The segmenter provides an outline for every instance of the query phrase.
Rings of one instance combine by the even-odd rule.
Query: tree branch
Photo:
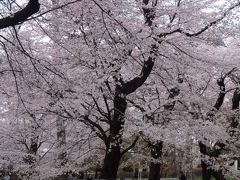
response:
[[[131,149],[135,146],[139,138],[139,136],[136,136],[136,137],[132,144],[125,149],[121,152],[121,156],[122,156]]]
[[[188,37],[195,37],[203,33],[210,28],[218,23],[226,17],[230,11],[234,9],[239,6],[240,6],[240,2],[236,3],[236,4],[232,6],[222,14],[222,16],[217,19],[212,21],[213,22],[209,22],[206,26],[202,27],[199,31],[191,33],[190,32],[186,32],[180,28],[174,30],[170,32],[164,33],[159,34],[158,37],[158,38],[165,37],[172,34],[176,33],[180,33],[186,35]]]
[[[93,129],[96,133],[98,136],[99,137],[103,140],[107,147],[108,142],[108,138],[105,132],[101,126],[95,122],[89,119],[90,118],[86,115],[80,118],[78,118],[79,121],[84,123],[84,124],[92,126],[94,129]],[[99,132],[96,131],[98,130]]]
[[[142,86],[150,74],[153,68],[155,59],[155,55],[157,51],[157,46],[155,45],[153,45],[151,50],[150,55],[147,60],[147,61],[144,62],[140,75],[127,82],[123,84],[121,88],[120,87],[118,93],[121,94],[127,95],[132,93],[137,89]]]
[[[26,7],[21,10],[17,12],[13,15],[11,15],[7,17],[0,19],[0,29],[3,29],[12,26],[14,26],[25,21],[27,18],[34,14],[38,12],[40,8],[40,4],[39,4],[38,0],[29,0],[29,2]]]

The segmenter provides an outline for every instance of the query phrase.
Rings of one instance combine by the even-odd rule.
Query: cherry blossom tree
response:
[[[146,138],[151,145],[152,157],[158,161],[161,157],[162,149],[164,145],[168,146],[170,141],[178,147],[181,137],[183,142],[188,135],[199,141],[201,153],[206,159],[202,159],[203,175],[212,164],[206,163],[207,156],[218,159],[203,150],[214,141],[220,142],[221,132],[212,138],[211,136],[219,131],[227,132],[227,126],[209,120],[212,107],[207,102],[217,98],[218,92],[213,88],[208,88],[216,85],[215,81],[218,70],[224,67],[220,62],[216,45],[222,45],[225,37],[234,32],[225,27],[232,25],[231,14],[239,7],[239,2],[233,0],[222,4],[217,1],[191,1],[185,0],[169,1],[161,0],[123,1],[78,0],[69,2],[61,0],[53,5],[50,1],[41,1],[45,9],[34,19],[25,23],[21,27],[17,26],[39,10],[38,1],[30,1],[23,9],[11,16],[0,20],[2,29],[8,27],[13,26],[1,36],[1,52],[3,59],[1,70],[8,81],[2,79],[1,92],[15,105],[19,107],[19,111],[24,112],[29,120],[33,125],[31,142],[27,146],[30,154],[36,154],[44,144],[40,143],[38,131],[47,126],[46,119],[40,127],[41,117],[57,122],[57,127],[52,128],[56,135],[52,136],[53,152],[48,153],[49,162],[47,167],[59,168],[63,172],[71,169],[70,165],[79,154],[99,153],[102,148],[105,152],[98,157],[103,160],[101,177],[106,179],[116,178],[120,161],[123,155],[136,145],[139,138]],[[237,79],[228,73],[217,81],[221,88],[214,110],[219,110],[225,96],[224,79]],[[141,120],[137,118],[139,114],[149,120],[140,122],[142,127],[150,126],[157,131],[138,131],[132,122]],[[150,164],[150,179],[160,179],[160,162]],[[55,154],[66,161],[58,167],[54,167]],[[238,90],[234,96],[234,109],[238,109]],[[153,94],[149,97],[138,95],[151,90]],[[213,118],[226,119],[224,114],[218,113]],[[232,126],[236,132],[237,125],[233,119]],[[83,139],[88,139],[89,147],[85,144]],[[213,80],[205,81],[208,74]],[[154,123],[163,120],[169,121],[166,123]],[[132,108],[141,110],[141,112],[131,111]],[[130,143],[125,143],[125,139],[132,139]],[[126,129],[135,129],[134,134]],[[230,132],[229,140],[235,136]],[[226,172],[214,171],[221,174]],[[185,107],[180,110],[178,106]],[[91,138],[87,138],[87,132]],[[159,134],[165,135],[159,138]],[[81,162],[83,158],[77,158]],[[206,136],[203,131],[207,132]]]

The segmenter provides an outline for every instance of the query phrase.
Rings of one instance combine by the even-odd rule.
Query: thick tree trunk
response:
[[[213,171],[212,173],[213,177],[217,180],[226,180],[226,179],[223,174],[221,170],[217,171]]]
[[[233,95],[232,102],[232,110],[237,110],[239,107],[240,97],[240,93],[239,89],[236,89]],[[226,179],[222,171],[222,170],[215,171],[217,170],[212,170],[212,176],[217,180],[226,180]],[[225,147],[225,144],[221,144],[217,146],[221,147],[219,148],[221,149],[217,148],[219,149],[213,149],[213,150],[212,154],[216,157],[217,157],[221,154],[221,150]],[[230,125],[231,128],[237,128],[238,124],[238,121],[235,120],[235,118],[234,116]],[[234,130],[232,131],[230,131],[230,135],[233,136],[234,136]]]
[[[234,93],[233,95],[232,102],[232,110],[234,111],[239,109],[240,97],[240,89],[238,88],[237,88]],[[233,117],[230,127],[235,128],[237,128],[239,124],[238,119],[235,117]],[[233,135],[234,135],[234,133],[230,134]]]
[[[207,115],[207,120],[212,121],[212,119],[215,115],[215,112],[220,109],[224,101],[225,95],[226,95],[225,88],[225,82],[226,74],[225,76],[218,79],[217,83],[220,89],[220,91],[216,102],[214,105],[214,109],[211,110]],[[212,169],[209,164],[208,164],[202,160],[201,159],[202,175],[202,179],[205,180],[210,180],[212,175],[216,175],[220,172]],[[208,149],[206,145],[205,145],[201,142],[199,142],[199,146],[201,154],[206,155],[210,157],[211,157],[213,153],[217,158],[219,152],[214,153],[213,150]]]
[[[205,161],[201,160],[202,174],[202,179],[205,180],[210,180],[211,178],[212,172],[210,168],[209,170],[209,166]],[[203,143],[199,142],[199,145],[201,154],[206,155],[207,155],[207,148]]]
[[[112,118],[109,123],[110,125],[110,130],[108,138],[109,144],[107,148],[106,149],[107,151],[106,156],[104,162],[103,169],[100,177],[104,179],[115,179],[116,177],[120,159],[121,159],[122,153],[120,149],[122,142],[122,135],[125,121],[124,119],[125,113],[127,106],[126,96],[134,92],[138,88],[143,85],[152,70],[154,64],[154,60],[155,58],[151,56],[149,56],[148,60],[145,62],[140,75],[125,83],[120,79],[117,80],[114,98],[114,112]],[[151,54],[155,54],[155,48],[153,47]]]
[[[161,174],[160,170],[161,166],[161,163],[159,162],[151,162],[150,165],[150,169],[149,176],[148,180],[160,180]],[[154,159],[159,160],[160,156],[161,158],[162,152],[163,142],[159,142],[157,144],[153,145],[152,144],[151,153],[151,157]]]
[[[160,170],[161,166],[161,163],[151,162],[150,165],[150,169],[149,176],[148,180],[160,180],[161,174]],[[158,142],[155,144],[154,144],[150,142],[151,153],[151,157],[154,159],[159,160],[161,158],[162,154],[163,142],[161,141],[162,142]],[[180,91],[177,87],[173,87],[175,88],[170,89],[169,99],[173,99],[177,96],[179,95]],[[167,111],[172,111],[176,103],[176,101],[171,101],[173,102],[167,103],[164,105],[164,109]]]
[[[119,147],[114,147],[107,152],[106,153],[104,160],[104,163],[101,176],[100,175],[100,180],[101,178],[103,179],[112,180],[116,179],[118,170],[119,164],[121,157],[120,147],[118,146]]]
[[[202,173],[202,179],[205,180],[210,180],[211,178],[211,173],[212,175],[211,169],[208,169],[209,166],[203,161],[201,161]]]
[[[124,151],[121,153],[120,149],[122,142],[122,136],[125,120],[124,121],[125,112],[127,107],[126,96],[136,91],[140,87],[144,84],[151,72],[153,68],[155,59],[157,54],[158,47],[154,44],[153,44],[147,61],[144,62],[140,75],[127,82],[123,82],[124,79],[115,77],[115,81],[116,83],[115,87],[114,104],[114,113],[109,123],[110,125],[110,132],[108,138],[109,144],[106,150],[106,156],[105,154],[103,169],[100,178],[107,179],[116,179],[119,163]],[[154,16],[150,17],[149,15],[150,11],[148,12],[145,11],[144,14],[146,19],[146,23],[151,27],[151,22]],[[143,0],[143,3],[148,4],[148,0]]]
[[[160,173],[161,164],[159,163],[155,163],[151,162],[150,165],[150,169],[149,176],[148,180],[160,180],[160,176],[161,178]]]
[[[110,123],[109,145],[106,150],[102,172],[100,178],[105,179],[116,179],[118,169],[120,160],[122,155],[121,156],[121,152],[120,148],[122,143],[122,133],[124,125],[124,115],[126,110],[127,104],[125,95],[119,94],[119,86],[116,87],[116,92],[114,100],[114,114]]]
[[[161,174],[160,167],[161,169],[161,163],[151,162],[149,167],[150,169],[149,176],[148,180],[160,180]],[[150,142],[149,142],[151,150],[151,157],[154,159],[159,160],[161,158],[162,154],[163,142],[161,141],[154,144]],[[175,87],[171,89],[170,90],[169,94],[170,93],[168,98],[170,99],[174,99],[175,97],[179,95],[180,91],[177,87]],[[175,101],[168,103],[164,105],[164,109],[167,111],[172,111],[176,103],[176,101]],[[152,120],[154,120],[153,118]]]
[[[223,172],[220,170],[216,171],[216,170],[210,168],[209,165],[204,162],[202,162],[202,170],[203,180],[210,180],[211,176],[215,177],[216,180],[225,180],[225,178]],[[225,145],[221,143],[217,143],[220,148],[219,150],[219,148],[207,151],[207,147],[203,144],[200,142],[199,144],[200,148],[200,152],[205,155],[207,155],[211,157],[217,157],[220,155],[222,150],[225,146]],[[223,102],[225,95],[225,88],[224,79],[220,79],[218,82],[218,84],[220,87],[221,93],[220,91],[219,96],[216,103],[214,107],[215,107],[216,110],[219,110],[223,103]],[[239,108],[240,95],[239,90],[240,89],[236,89],[233,96],[232,101],[232,110],[235,110]],[[238,121],[235,121],[234,117],[233,119],[230,126],[230,127],[235,128],[238,126]],[[235,133],[231,132],[230,132],[231,134],[229,135],[233,135]]]
[[[203,161],[201,161],[202,171],[202,179],[205,180],[211,180],[212,171],[209,169],[206,168],[210,167]]]

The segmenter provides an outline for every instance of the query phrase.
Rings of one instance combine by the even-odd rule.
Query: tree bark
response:
[[[239,109],[240,96],[240,92],[238,88],[237,88],[234,93],[233,95],[232,102],[232,110],[236,110]],[[221,153],[225,146],[225,144],[221,143],[216,143],[220,148],[215,149],[215,148],[206,153],[211,157],[218,157]],[[217,180],[226,180],[226,179],[221,169],[217,171],[213,169],[210,169],[211,175]],[[222,103],[216,103],[216,104],[220,104],[219,105],[217,109],[218,111],[221,106],[225,95],[223,95],[225,91],[225,86],[222,92],[221,90],[218,100],[218,101]],[[238,121],[234,119],[236,118],[234,116],[230,125],[230,128],[237,128],[238,125]],[[232,130],[231,132],[230,130],[230,135],[233,136],[234,136],[234,130]],[[223,100],[219,100],[220,98]]]
[[[124,119],[125,113],[127,106],[126,96],[134,92],[145,83],[151,72],[153,68],[158,48],[156,44],[152,44],[150,53],[148,59],[144,63],[140,75],[127,82],[123,82],[121,78],[119,79],[115,78],[116,84],[114,99],[114,113],[112,118],[110,122],[110,133],[108,138],[109,142],[109,147],[106,148],[106,156],[105,154],[103,169],[100,178],[107,179],[116,179],[120,160],[123,154],[120,149],[122,142],[122,134],[124,126],[125,121]],[[150,11],[148,12],[144,11],[144,15],[146,19],[146,23],[150,26],[152,25],[152,19],[155,18],[149,16]],[[149,0],[143,0],[143,3],[147,5]]]
[[[155,47],[152,47],[153,50],[150,53],[150,55],[147,61],[145,61],[141,71],[140,75],[125,83],[120,79],[116,79],[116,85],[114,97],[114,112],[112,117],[109,123],[110,125],[110,130],[108,138],[109,143],[108,144],[106,148],[106,152],[107,151],[105,156],[104,161],[102,172],[100,178],[107,179],[115,179],[117,175],[117,172],[120,160],[122,155],[121,148],[120,149],[122,142],[122,134],[125,122],[124,118],[127,105],[126,96],[136,91],[137,89],[138,88],[142,86],[150,74],[154,65],[155,55]]]
[[[148,180],[160,180],[161,174],[160,170],[161,166],[161,163],[157,162],[151,162],[150,165],[150,169],[149,176]],[[157,142],[156,144],[152,145],[151,150],[151,157],[154,159],[158,159],[162,156],[162,152],[163,142]]]
[[[115,179],[117,175],[118,168],[121,157],[121,149],[120,149],[122,141],[122,132],[124,124],[124,116],[126,109],[127,106],[126,97],[118,93],[121,87],[117,86],[114,101],[114,114],[110,123],[110,133],[108,138],[109,140],[109,147],[106,148],[106,155],[105,153],[104,163],[102,171],[100,178],[107,179]]]
[[[27,20],[27,18],[34,14],[38,12],[40,8],[40,5],[38,0],[29,0],[29,2],[26,7],[12,15],[4,18],[0,19],[0,29],[3,29],[12,26],[14,26],[18,24]]]
[[[33,120],[31,122],[30,131],[31,129],[30,138],[30,144],[27,144],[26,140],[24,143],[24,144],[26,148],[28,154],[24,157],[24,162],[25,162],[29,164],[34,164],[36,161],[36,157],[38,150],[40,147],[42,143],[43,142],[39,142],[39,135],[40,125],[38,124],[42,119],[41,117],[38,121],[38,123],[36,123],[37,119],[34,117],[36,116],[32,116]]]
[[[107,151],[105,155],[103,168],[102,171],[100,178],[109,180],[113,180],[116,179],[118,170],[119,164],[121,157],[120,147],[118,146],[114,147],[112,147],[111,150]]]
[[[209,166],[205,161],[201,160],[202,174],[202,179],[205,180],[211,180],[211,177],[212,173],[210,168],[209,170]],[[201,154],[206,155],[207,155],[207,147],[201,142],[199,142],[199,145]]]
[[[214,114],[216,110],[219,110],[223,103],[226,93],[225,89],[225,85],[224,81],[226,77],[234,71],[234,69],[233,69],[227,73],[217,81],[218,86],[219,84],[220,90],[219,95],[216,102],[214,106],[214,108],[211,112],[207,114],[209,120],[213,119],[211,118],[216,114]],[[225,180],[222,170],[219,170],[217,171],[213,169],[207,164],[203,161],[201,162],[202,168],[202,174],[203,180],[210,180],[211,176],[213,176],[217,179],[215,180]],[[220,142],[215,143],[219,146],[217,149],[213,148],[212,150],[208,148],[201,142],[199,142],[200,151],[203,155],[207,155],[211,157],[218,157],[221,153],[225,146],[226,145]],[[240,93],[239,89],[236,89],[233,96],[232,101],[232,110],[235,110],[239,108],[240,94]],[[238,126],[238,121],[235,121],[235,118],[233,118],[230,127],[235,128]]]
[[[213,171],[212,173],[213,177],[217,180],[226,180],[226,179],[223,174],[221,170],[217,171]]]
[[[67,160],[66,156],[67,154],[65,147],[66,149],[66,134],[65,125],[65,121],[62,117],[58,116],[56,121],[57,131],[57,149],[59,150],[57,159],[58,161],[57,160],[57,165],[62,166],[66,164]]]
[[[161,174],[160,167],[161,169],[161,163],[159,162],[151,162],[149,167],[150,169],[149,176],[148,180],[160,180]],[[149,142],[151,150],[151,157],[156,160],[161,158],[162,155],[163,141],[161,141],[154,144],[150,142]],[[173,99],[179,95],[180,91],[180,89],[176,87],[172,88],[171,88],[169,92],[169,95],[168,99]],[[164,107],[165,110],[167,111],[171,111],[173,110],[176,103],[176,101],[173,101],[173,102],[165,104]],[[150,118],[153,120],[154,120],[154,118]],[[181,81],[180,83],[182,83]]]
[[[218,79],[217,83],[220,89],[220,91],[217,99],[215,105],[214,103],[214,108],[209,112],[207,114],[207,120],[212,121],[212,119],[215,115],[215,112],[220,109],[220,108],[222,105],[223,104],[226,93],[225,90],[225,81],[224,83],[227,73],[225,76]],[[202,179],[205,180],[210,180],[212,175],[215,174],[215,175],[219,173],[220,173],[220,171],[216,171],[211,168],[209,164],[208,164],[203,160],[201,160],[202,174]],[[199,146],[201,154],[208,156],[213,156],[210,154],[215,154],[216,158],[218,156],[218,152],[217,154],[213,152],[211,152],[215,150],[210,150],[206,145],[201,142],[199,142]],[[223,175],[218,175],[221,176]]]
[[[240,95],[240,89],[238,88],[237,88],[234,93],[233,95],[232,102],[232,110],[236,110],[239,109]],[[237,128],[239,124],[238,119],[237,119],[234,117],[233,117],[230,127],[235,128]]]

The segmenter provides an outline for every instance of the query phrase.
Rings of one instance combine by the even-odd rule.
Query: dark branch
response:
[[[239,109],[240,95],[240,89],[238,88],[237,88],[234,93],[233,95],[232,102],[232,110],[237,110]],[[230,127],[235,128],[237,128],[239,124],[238,116],[236,113],[235,117],[232,118],[232,121]],[[236,131],[232,131],[231,134],[233,135],[235,132]]]
[[[230,91],[226,91],[225,85],[225,81],[226,77],[229,77],[235,70],[236,72],[236,68],[231,69],[229,72],[228,72],[221,76],[217,81],[217,83],[220,89],[220,91],[218,95],[218,97],[215,104],[214,103],[214,108],[210,111],[207,113],[207,119],[211,121],[213,120],[211,119],[215,116],[215,112],[219,110],[221,107],[224,101],[225,96],[227,92],[228,92]]]
[[[237,88],[234,93],[232,100],[232,110],[235,110],[239,108],[240,94],[240,89]]]
[[[111,119],[109,116],[109,114],[103,111],[100,107],[96,99],[92,96],[92,98],[96,106],[98,112],[104,117],[109,120]]]
[[[12,15],[4,18],[0,19],[0,29],[3,29],[12,26],[14,26],[18,24],[23,22],[32,15],[38,12],[40,8],[40,4],[39,4],[38,0],[29,0],[29,2],[26,7]]]
[[[150,55],[148,58],[148,60],[144,62],[140,75],[127,82],[123,84],[121,88],[120,87],[118,93],[121,94],[127,95],[132,93],[137,89],[142,86],[150,74],[153,68],[155,59],[155,55],[157,51],[157,46],[155,45],[153,45],[151,50]]]
[[[217,80],[217,83],[220,89],[220,90],[216,103],[215,102],[214,108],[217,110],[219,110],[223,103],[226,92],[225,91],[225,84],[224,82],[225,78],[221,78]]]
[[[137,104],[133,101],[129,99],[126,100],[132,104],[132,105],[138,109],[143,113],[147,112],[146,111],[143,107]]]
[[[136,137],[132,144],[125,149],[121,152],[121,156],[122,156],[131,149],[135,146],[139,138],[139,136],[136,136]]]
[[[158,36],[159,38],[168,36],[169,35],[176,33],[180,33],[186,35],[188,37],[195,37],[202,34],[203,33],[213,26],[220,22],[221,21],[227,16],[229,12],[239,6],[240,6],[240,2],[238,3],[237,3],[231,7],[226,11],[222,14],[222,16],[217,19],[210,22],[205,26],[200,29],[199,31],[191,33],[190,32],[186,32],[183,30],[179,28],[170,32],[164,33],[159,34]]]
[[[150,27],[152,26],[153,20],[155,17],[155,7],[157,4],[156,0],[155,3],[151,4],[154,6],[150,8],[148,7],[143,7],[143,14],[145,18],[145,24],[146,24]],[[143,4],[146,5],[148,5],[149,1],[150,0],[143,0]]]
[[[95,122],[89,119],[90,118],[86,115],[84,116],[80,118],[79,117],[79,121],[83,122],[84,124],[89,125],[91,126],[98,136],[99,137],[103,140],[106,145],[108,144],[108,138],[105,132],[101,126]]]
[[[170,23],[174,23],[173,22],[176,17],[177,13],[175,12],[171,18],[170,16]],[[182,0],[178,0],[177,5],[175,6],[180,7],[181,1]]]

